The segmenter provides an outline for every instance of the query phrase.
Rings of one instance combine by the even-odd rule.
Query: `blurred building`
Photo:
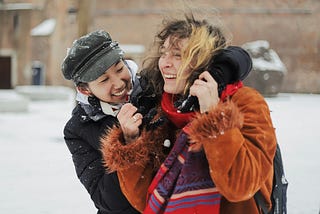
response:
[[[121,44],[128,57],[137,61],[140,66],[152,43],[154,36],[163,18],[168,16],[181,14],[187,5],[194,11],[197,17],[206,18],[213,21],[217,21],[215,17],[219,15],[223,24],[232,35],[232,44],[241,46],[245,43],[258,40],[266,40],[277,53],[287,68],[287,72],[284,77],[281,92],[299,92],[320,93],[320,31],[319,27],[320,15],[320,0],[300,0],[284,1],[272,0],[268,1],[248,0],[227,0],[223,1],[213,0],[180,1],[164,0],[70,0],[63,1],[57,0],[0,0],[0,88],[13,88],[19,85],[37,84],[54,85],[72,85],[63,79],[60,69],[61,62],[66,54],[66,50],[76,38],[90,31],[98,29],[105,29]],[[185,1],[186,4],[178,4]]]

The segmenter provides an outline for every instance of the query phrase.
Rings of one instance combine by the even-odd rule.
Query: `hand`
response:
[[[130,103],[125,103],[121,108],[117,116],[118,119],[122,130],[123,132],[124,138],[127,144],[128,144],[135,140],[139,135],[139,127],[142,123],[142,118],[143,118],[142,114],[138,113],[135,112],[137,112],[137,108]]]
[[[203,113],[207,111],[212,107],[217,105],[219,101],[218,87],[217,83],[208,71],[204,71],[204,72],[200,74],[198,79],[195,80],[193,84],[190,88],[190,95],[196,96],[198,99],[200,108],[200,112]]]

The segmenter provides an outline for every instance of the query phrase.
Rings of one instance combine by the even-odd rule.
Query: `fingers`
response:
[[[133,115],[137,110],[137,108],[130,103],[127,103],[123,105],[120,110],[118,116],[120,113],[120,116],[125,118],[132,117]]]
[[[117,116],[118,119],[121,125],[131,123],[142,122],[142,114],[138,113],[135,112],[137,112],[137,108],[130,103],[125,103],[121,108]]]
[[[133,115],[133,117],[132,117],[135,123],[139,118],[136,116],[138,115]]]
[[[218,88],[217,82],[214,79],[210,74],[210,73],[206,71],[200,74],[198,79],[194,81],[193,85],[190,88],[190,94],[197,97],[199,101],[200,108],[200,112],[204,112],[209,110],[212,106],[214,106],[218,103],[219,99]]]
[[[210,73],[207,71],[205,71],[199,75],[198,80],[197,78],[194,82],[195,85],[201,85],[209,87],[213,87],[213,88],[217,87],[217,83]]]
[[[139,133],[139,127],[142,123],[142,119],[143,117],[141,113],[135,113],[137,112],[137,108],[131,104],[127,103],[122,106],[117,116],[119,122],[124,135],[124,137],[126,141],[126,143],[129,143],[138,137]]]
[[[208,71],[205,71],[199,75],[199,78],[195,80],[193,84],[190,88],[190,94],[199,98],[203,93],[204,95],[209,93],[210,94],[213,96],[215,96],[215,94],[218,94],[218,89],[217,91],[218,86],[217,83]]]
[[[208,71],[205,71],[200,74],[198,79],[201,80],[202,80],[210,84],[215,84],[213,83],[217,84],[215,80],[212,76]]]
[[[140,125],[142,122],[142,118],[143,118],[142,114],[138,113],[137,113],[132,116],[133,122],[134,123],[136,123]]]

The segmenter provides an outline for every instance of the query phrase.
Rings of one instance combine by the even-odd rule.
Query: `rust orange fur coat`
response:
[[[242,87],[228,101],[220,103],[205,114],[197,114],[190,124],[190,142],[194,143],[194,149],[204,149],[210,168],[210,175],[222,195],[220,214],[244,214],[259,213],[253,197],[259,189],[271,208],[270,196],[272,187],[273,169],[273,159],[276,148],[276,137],[268,106],[262,96],[254,89],[247,87]],[[132,205],[138,210],[142,212],[145,206],[148,187],[159,166],[166,156],[162,152],[164,140],[175,135],[180,130],[174,130],[166,124],[151,132],[142,131],[141,135],[135,142],[128,145],[124,145],[121,129],[115,128],[108,130],[107,134],[101,139],[102,145],[101,149],[107,171],[117,171],[122,191]]]

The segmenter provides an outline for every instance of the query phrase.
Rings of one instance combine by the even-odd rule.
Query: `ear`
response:
[[[77,86],[78,91],[83,94],[89,96],[92,94],[89,88],[85,86]]]

